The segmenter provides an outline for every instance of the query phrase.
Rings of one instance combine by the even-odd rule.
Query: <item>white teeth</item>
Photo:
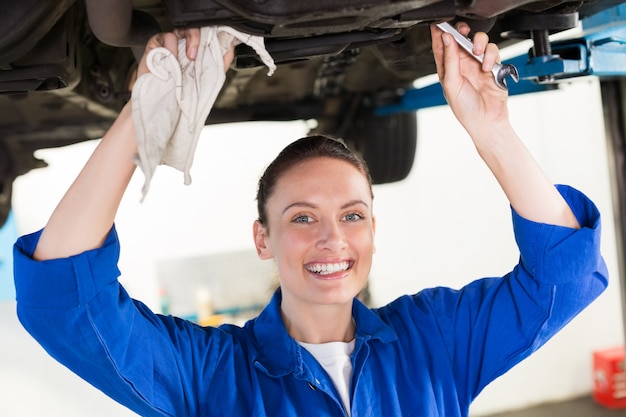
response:
[[[339,262],[341,263],[325,264],[318,264],[306,265],[306,269],[311,272],[323,275],[326,275],[338,272],[347,270],[349,266],[349,262]]]

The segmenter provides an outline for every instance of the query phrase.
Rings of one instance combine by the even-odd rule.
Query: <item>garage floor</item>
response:
[[[500,414],[495,414],[489,417],[619,417],[626,417],[626,409],[610,410],[595,403],[591,397],[582,397],[576,399],[564,402],[538,406],[518,411]]]

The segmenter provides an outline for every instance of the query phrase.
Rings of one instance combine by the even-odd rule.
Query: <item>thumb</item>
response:
[[[441,81],[444,88],[451,87],[459,82],[461,72],[460,67],[460,56],[458,46],[451,35],[447,33],[442,33],[443,51],[443,74]]]

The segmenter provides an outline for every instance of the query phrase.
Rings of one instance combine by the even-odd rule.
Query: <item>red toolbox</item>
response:
[[[626,375],[624,363],[625,358],[624,351],[624,347],[616,347],[616,348],[601,350],[593,353],[593,376],[594,382],[593,393],[593,397],[596,402],[610,409],[626,408]]]

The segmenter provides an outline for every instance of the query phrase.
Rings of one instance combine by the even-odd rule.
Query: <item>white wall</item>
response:
[[[512,236],[508,204],[493,179],[478,157],[465,133],[459,128],[446,107],[420,111],[418,119],[419,134],[418,155],[413,173],[402,183],[376,187],[377,247],[371,281],[374,301],[382,305],[401,294],[436,285],[459,286],[476,277],[505,274],[518,259]],[[473,407],[473,414],[479,415],[587,393],[591,390],[591,351],[623,343],[616,263],[604,135],[597,83],[583,80],[559,92],[512,98],[511,111],[515,127],[555,182],[570,183],[585,192],[596,202],[604,216],[603,250],[614,279],[604,295],[540,351],[488,387]],[[285,144],[307,132],[304,122],[277,124],[249,124],[208,127],[200,143],[192,172],[193,185],[182,186],[182,173],[163,167],[159,168],[145,203],[139,204],[142,174],[136,174],[116,220],[122,243],[121,267],[124,283],[132,294],[157,309],[158,304],[154,262],[158,259],[251,249],[251,225],[256,213],[254,197],[256,182],[264,167]],[[124,411],[53,362],[25,335],[11,314],[1,314],[0,324],[5,323],[11,342],[0,354],[0,370],[11,369],[10,378],[0,378],[0,391],[6,394],[0,402],[0,415],[22,416],[47,415],[94,415],[95,407],[105,415],[126,415]],[[49,168],[27,174],[15,182],[14,207],[19,232],[26,233],[41,227],[93,148],[94,142],[40,153],[52,164]],[[57,381],[66,381],[68,389],[60,390]]]

